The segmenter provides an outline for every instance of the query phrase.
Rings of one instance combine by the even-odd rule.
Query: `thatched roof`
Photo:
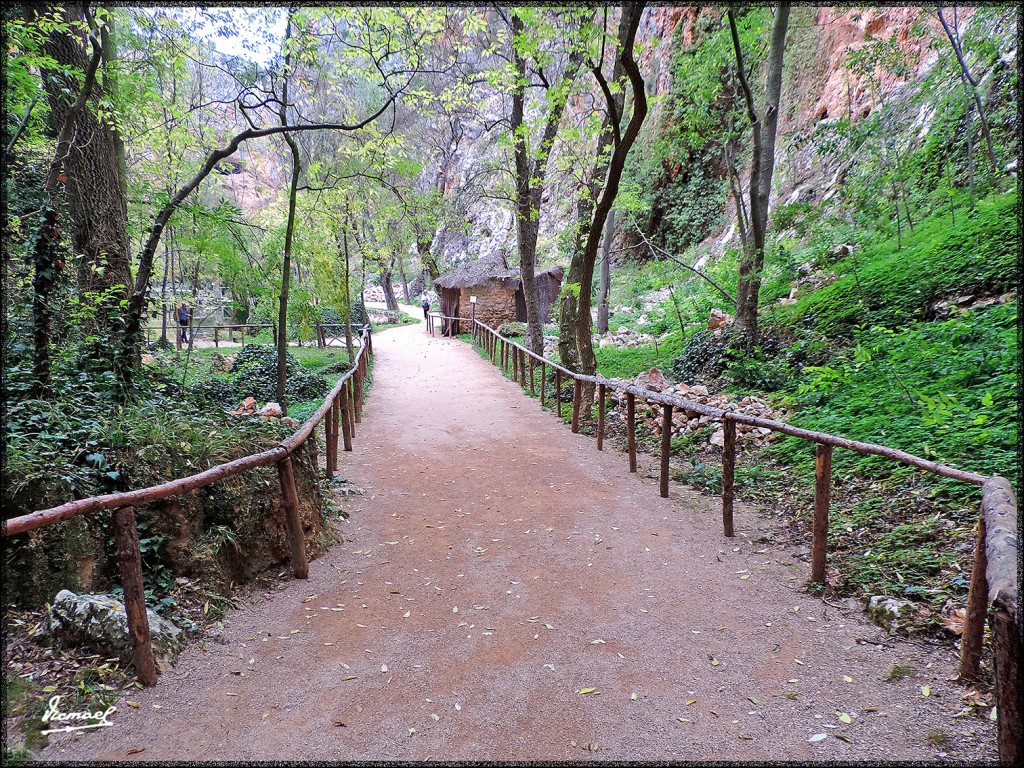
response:
[[[521,278],[519,270],[506,268],[500,260],[491,258],[464,262],[451,272],[441,276],[434,281],[434,287],[447,289],[458,288],[465,288],[482,285],[490,280],[499,280],[505,282],[509,290],[517,290]],[[550,274],[560,282],[565,271],[562,266],[555,266],[538,273],[537,276]]]
[[[462,263],[451,272],[441,276],[434,281],[435,288],[463,288],[481,285],[491,279],[506,280],[514,280],[519,278],[518,270],[506,268],[499,259],[480,259]],[[516,285],[509,285],[510,289],[514,290]]]

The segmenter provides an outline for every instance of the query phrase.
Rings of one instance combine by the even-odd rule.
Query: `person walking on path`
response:
[[[187,333],[189,323],[190,315],[189,309],[183,301],[177,311],[177,319],[180,326],[181,342],[184,344],[188,342]]]
[[[422,297],[421,304],[424,314],[424,320],[428,319],[428,315],[430,308],[430,300],[425,292]]]

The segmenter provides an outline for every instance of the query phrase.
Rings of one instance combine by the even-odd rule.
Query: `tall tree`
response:
[[[746,332],[745,344],[752,349],[758,341],[758,302],[765,251],[769,202],[774,166],[774,157],[783,69],[783,59],[790,9],[789,2],[782,2],[776,10],[771,35],[767,66],[763,112],[758,114],[745,67],[733,9],[727,11],[736,60],[737,72],[753,133],[749,202],[750,235],[748,247],[743,252],[740,263],[736,305],[736,328]]]
[[[594,271],[605,225],[615,200],[628,154],[638,135],[647,113],[645,85],[634,57],[635,37],[645,5],[641,2],[622,6],[612,78],[610,84],[603,72],[603,56],[589,66],[604,97],[605,114],[589,188],[583,188],[578,211],[580,229],[576,248],[572,257],[560,308],[560,358],[566,366],[592,376],[596,371],[596,356],[593,350],[591,308]],[[626,89],[621,81],[624,74],[627,78],[632,104],[630,119],[624,130],[621,125],[624,115]]]
[[[277,397],[284,416],[287,412],[286,388],[287,384],[288,302],[292,263],[292,253],[294,238],[296,203],[301,166],[301,159],[298,144],[294,136],[286,131],[283,136],[289,148],[291,156],[291,174],[288,199],[288,211],[283,255],[281,285],[279,299],[277,348]],[[284,41],[284,69],[282,81],[282,97],[280,107],[280,118],[283,126],[288,126],[289,90],[289,81],[291,76],[293,11],[289,10]]]
[[[582,51],[576,46],[570,46],[562,77],[553,76],[532,36],[527,34],[521,11],[513,10],[511,15],[512,53],[515,80],[513,85],[510,124],[514,152],[515,200],[514,209],[520,260],[520,269],[527,314],[527,347],[536,354],[543,354],[543,335],[539,296],[535,278],[537,247],[540,228],[540,212],[545,189],[547,166],[570,91],[583,61]],[[527,89],[531,87],[534,76],[545,93],[540,141],[532,146],[529,140],[530,129],[526,119]],[[532,65],[528,68],[528,56]]]

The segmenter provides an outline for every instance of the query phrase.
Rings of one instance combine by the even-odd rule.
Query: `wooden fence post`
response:
[[[562,416],[561,397],[561,372],[556,367],[555,376],[556,392],[555,394],[557,414],[560,420]]]
[[[733,511],[734,503],[734,488],[736,445],[736,423],[729,414],[723,414],[723,421],[724,436],[723,449],[722,502],[723,533],[727,537],[734,537]]]
[[[531,355],[529,358],[529,371],[530,393],[532,397],[535,393],[535,360]]]
[[[214,326],[214,334],[215,348],[219,348],[219,326]]]
[[[982,489],[982,516],[985,527],[986,575],[989,607],[988,616],[994,660],[995,693],[998,721],[998,745],[1000,762],[1007,765],[1019,765],[1022,736],[1020,659],[1024,650],[1024,638],[1019,610],[1019,523],[1016,497],[1010,483],[1002,477],[991,477],[984,482]]]
[[[338,465],[338,459],[339,429],[341,405],[340,394],[335,396],[332,402],[332,408],[330,409],[332,428],[333,458],[332,470],[337,473]]]
[[[605,406],[606,388],[604,384],[598,384],[598,418],[597,441],[597,450],[603,450],[603,436],[605,420]]]
[[[352,451],[352,438],[353,434],[351,426],[350,410],[348,402],[347,391],[347,386],[342,386],[340,394],[340,418],[344,449],[347,453]]]
[[[826,561],[827,539],[830,497],[830,483],[832,446],[818,442],[816,446],[816,471],[812,544],[811,579],[824,584],[826,576]]]
[[[355,423],[361,423],[361,417],[363,393],[363,361],[362,357],[357,365],[357,370],[354,378],[355,382],[354,409],[355,416],[354,419]]]
[[[580,411],[582,396],[582,383],[578,378],[574,378],[571,430],[574,434],[579,432]]]
[[[331,404],[324,419],[326,448],[325,452],[326,470],[325,474],[328,479],[333,478],[336,467],[335,457],[337,450],[337,441],[335,415],[337,404],[336,399],[333,399]]]
[[[134,662],[139,680],[144,686],[154,686],[157,681],[157,668],[153,653],[144,593],[144,588],[141,567],[141,555],[134,507],[124,507],[113,511],[114,532],[129,633],[133,649]]]
[[[517,384],[519,380],[519,364],[520,356],[518,347],[512,347],[512,361],[513,379]]]
[[[985,548],[986,528],[984,513],[979,516],[971,576],[961,643],[959,675],[962,680],[976,680],[980,675],[980,664],[982,653],[984,628],[988,605],[987,561]]]
[[[546,365],[542,361],[540,368],[540,405],[543,410],[545,403],[546,370]]]
[[[350,429],[353,439],[356,435],[356,404],[355,406],[356,389],[355,374],[348,380],[349,394],[348,402],[350,413],[350,419],[349,421]]]
[[[670,404],[663,404],[662,408],[663,414],[662,424],[661,447],[660,495],[663,499],[669,497],[669,462],[671,450],[672,424],[672,418],[673,406]]]
[[[522,388],[526,388],[526,363],[527,357],[525,350],[519,350],[519,382]]]
[[[241,329],[241,346],[243,347],[245,346],[245,342],[246,326],[242,324]]]
[[[632,393],[626,392],[626,418],[627,440],[629,460],[629,472],[637,472],[636,442],[635,427],[635,397]]]
[[[306,556],[304,536],[299,515],[299,505],[295,483],[291,456],[287,456],[277,463],[282,496],[281,505],[284,513],[291,552],[291,560],[295,578],[304,579],[308,578],[308,561]]]
[[[312,463],[317,473],[319,469],[318,461],[319,463],[319,453],[316,434],[316,430],[315,429],[311,431],[309,438],[305,442],[311,455]]]

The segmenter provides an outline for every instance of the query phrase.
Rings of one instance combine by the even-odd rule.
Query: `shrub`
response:
[[[277,351],[271,346],[251,344],[244,347],[238,354],[228,378],[207,380],[197,385],[196,392],[208,400],[225,405],[234,405],[247,397],[253,397],[258,401],[270,401],[277,397]],[[313,399],[326,393],[327,385],[321,377],[304,369],[293,354],[287,352],[286,361],[287,383],[285,391],[290,401],[301,401]]]

